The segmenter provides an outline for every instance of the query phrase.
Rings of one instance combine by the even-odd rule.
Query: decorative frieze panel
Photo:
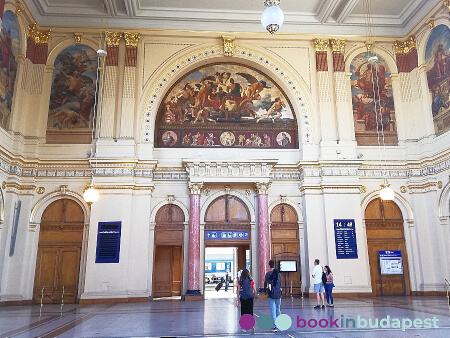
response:
[[[227,162],[196,162],[187,160],[183,162],[191,182],[227,182],[231,179],[235,182],[256,182],[254,181],[267,182],[270,180],[270,173],[272,168],[276,163],[276,161],[259,161]]]

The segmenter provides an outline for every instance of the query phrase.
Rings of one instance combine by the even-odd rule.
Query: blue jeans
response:
[[[281,301],[281,297],[280,299],[276,299],[268,298],[271,314],[273,321],[273,327],[276,327],[275,321],[276,323],[276,318],[281,314],[280,309]]]
[[[333,304],[333,298],[332,294],[333,284],[326,284],[325,288],[327,303],[328,304]],[[331,299],[331,303],[330,302]]]

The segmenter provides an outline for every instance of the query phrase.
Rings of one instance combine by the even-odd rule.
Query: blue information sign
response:
[[[249,231],[206,231],[205,238],[207,240],[248,240],[249,238]]]
[[[335,219],[334,222],[335,237],[336,249],[336,255],[337,259],[353,259],[358,258],[357,249],[356,235],[355,228],[355,223],[354,219]]]
[[[403,274],[402,254],[400,250],[394,250],[390,251],[379,251],[380,268],[381,274],[390,274],[388,275],[397,274]]]

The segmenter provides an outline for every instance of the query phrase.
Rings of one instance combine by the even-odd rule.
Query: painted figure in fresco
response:
[[[14,56],[13,54],[12,47],[11,30],[9,28],[6,33],[1,39],[1,67],[6,70],[6,73],[9,74],[10,70],[10,59],[15,57]]]
[[[445,109],[449,108],[449,105],[445,103],[444,97],[440,88],[437,84],[432,90],[433,94],[432,107],[432,113],[433,117],[438,115],[441,108]]]
[[[59,122],[60,123],[56,126],[60,129],[64,128],[85,127],[89,127],[89,122],[82,116],[78,113],[72,110],[65,108],[62,109],[50,111],[49,115],[56,117]]]
[[[277,135],[277,142],[280,146],[284,147],[288,145],[291,141],[290,135],[285,132],[282,132]]]
[[[434,68],[436,72],[437,77],[441,77],[447,75],[448,75],[449,61],[449,57],[450,55],[446,53],[445,52],[443,48],[443,43],[439,43],[437,51],[435,52],[434,63]]]
[[[282,112],[281,114],[282,109],[286,107],[286,105],[278,96],[275,100],[275,101],[266,114],[258,118],[256,122],[258,122],[261,120],[268,119],[272,119],[272,123],[273,121],[282,117]]]

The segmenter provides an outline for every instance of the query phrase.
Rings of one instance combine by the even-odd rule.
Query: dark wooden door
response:
[[[156,246],[155,251],[154,283],[153,290],[153,298],[163,297],[180,296],[182,287],[182,246]]]
[[[380,199],[376,199],[369,204],[366,209],[365,216],[368,251],[372,290],[373,295],[380,296],[382,287],[384,295],[397,295],[410,294],[410,289],[409,272],[406,247],[404,238],[403,221],[401,212],[397,205],[392,201],[387,202]],[[378,252],[387,250],[400,250],[402,254],[402,258],[404,273],[403,275],[380,275],[379,255]]]
[[[81,251],[84,221],[84,214],[80,206],[75,201],[63,199],[51,203],[44,212],[41,221],[39,242],[36,265],[33,299],[35,303],[41,303],[41,296],[44,303],[60,303],[64,292],[64,303],[73,303],[77,301]]]

